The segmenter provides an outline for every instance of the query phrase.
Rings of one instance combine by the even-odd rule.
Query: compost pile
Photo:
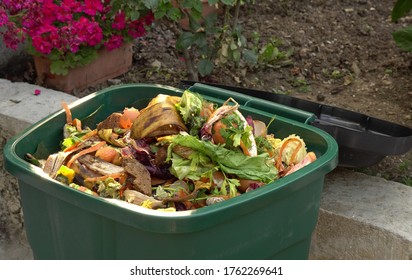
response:
[[[127,107],[121,112],[114,112],[94,128],[82,127],[82,121],[72,117],[69,107],[64,103],[67,118],[63,130],[64,138],[59,152],[49,155],[47,159],[37,161],[28,154],[28,158],[39,166],[52,178],[71,187],[95,196],[111,199],[117,199],[148,208],[166,211],[180,211],[200,208],[223,201],[264,186],[299,169],[317,159],[313,152],[307,152],[305,141],[294,133],[282,140],[268,133],[268,124],[248,116],[243,116],[236,101],[231,98],[220,106],[205,99],[197,93],[186,90],[181,97],[161,94],[152,99],[146,107],[141,109]]]

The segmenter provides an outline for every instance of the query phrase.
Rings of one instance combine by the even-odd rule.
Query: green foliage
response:
[[[412,50],[412,26],[408,26],[408,27],[400,29],[400,30],[393,32],[393,38],[398,46],[400,48],[405,51],[411,52]],[[411,11],[412,7],[412,1],[408,0],[398,0],[395,4],[393,9],[392,12],[392,21],[396,21],[405,16]]]
[[[243,34],[241,26],[236,26],[232,29],[228,29],[221,44],[221,48],[218,53],[219,62],[222,64],[234,63],[236,67],[240,67],[252,69],[267,67],[277,68],[291,64],[290,58],[293,53],[292,49],[284,51],[279,50],[282,45],[282,41],[276,38],[271,38],[266,41],[261,40],[261,35],[257,32],[253,32],[248,38]]]
[[[97,49],[90,47],[91,48],[86,48],[80,53],[72,53],[60,54],[57,50],[53,50],[49,57],[50,57],[51,59],[50,72],[58,75],[67,75],[70,68],[85,66],[90,63],[98,57]]]
[[[213,70],[214,66],[211,60],[203,59],[199,62],[198,66],[198,70],[201,76],[205,76],[210,74]]]
[[[412,162],[408,160],[403,162],[399,165],[399,167],[400,173],[404,175],[401,176],[401,179],[405,185],[411,186],[412,188],[412,179],[411,172]]]
[[[126,17],[133,21],[139,19],[142,15],[142,11],[146,11],[148,10],[147,8],[146,1],[128,1],[116,0],[112,0],[111,3],[113,11],[120,11],[120,10],[124,11]]]
[[[392,20],[392,21],[396,21],[402,17],[406,16],[410,11],[412,8],[412,1],[408,0],[398,0],[395,4],[391,14]]]
[[[303,93],[307,93],[311,91],[311,87],[310,86],[304,77],[300,77],[295,79],[291,82],[292,87],[293,86],[299,92]]]
[[[408,27],[401,29],[392,33],[393,37],[399,48],[400,48],[405,51],[409,51],[408,52],[412,51],[412,26],[408,26]]]
[[[185,60],[192,78],[196,75],[206,76],[211,74],[217,65],[223,65],[231,67],[255,68],[260,67],[274,67],[290,63],[291,50],[285,52],[278,50],[281,44],[280,40],[272,39],[268,42],[260,42],[260,35],[256,33],[252,34],[252,38],[248,39],[243,33],[242,27],[238,23],[238,18],[239,10],[242,5],[253,4],[255,0],[208,0],[207,4],[212,6],[217,4],[220,8],[219,12],[224,12],[222,20],[215,12],[206,16],[202,16],[203,5],[201,0],[145,0],[146,6],[154,12],[155,18],[169,21],[173,23],[174,31],[177,36],[176,45],[176,50],[184,54]],[[181,23],[184,19],[188,21],[187,27],[182,27]]]
[[[94,47],[83,47],[81,52],[71,53],[73,52],[62,52],[54,48],[47,57],[51,61],[50,68],[50,72],[57,75],[67,75],[69,70],[73,68],[84,66],[90,63],[95,60],[98,56],[98,49]],[[28,52],[33,55],[42,56],[34,48],[32,43],[27,44]]]
[[[203,76],[209,75],[213,70],[214,66],[213,61],[216,42],[215,42],[219,29],[217,26],[217,16],[215,12],[208,15],[203,15],[203,1],[199,0],[146,0],[146,5],[151,8],[154,13],[156,19],[168,20],[174,24],[174,31],[177,35],[176,48],[179,52],[186,53],[185,60],[193,57],[197,58],[197,72]],[[212,7],[219,4],[222,7],[226,5],[234,5],[235,0],[208,0],[207,4]],[[188,27],[182,27],[182,20],[188,21]]]

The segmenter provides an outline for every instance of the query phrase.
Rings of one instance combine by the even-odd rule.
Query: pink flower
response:
[[[51,24],[52,24],[57,17],[57,11],[59,6],[57,4],[53,3],[53,0],[43,0],[43,3],[39,5],[41,5],[41,18],[42,18],[44,23]],[[39,15],[36,13],[32,13],[35,14],[33,15],[38,17]]]
[[[144,36],[146,34],[146,30],[143,21],[139,20],[135,20],[130,23],[128,29],[128,33],[132,38],[136,38]]]
[[[4,25],[8,22],[8,16],[4,9],[0,8],[0,27]]]
[[[113,29],[122,30],[126,27],[125,17],[125,13],[123,11],[119,11],[121,12],[117,13],[112,24],[112,27]]]
[[[105,46],[109,51],[120,47],[123,43],[123,37],[120,35],[112,35],[104,44]]]
[[[39,52],[46,55],[50,54],[51,51],[53,47],[51,43],[47,40],[40,36],[36,36],[32,38],[33,47]]]
[[[149,12],[144,18],[145,24],[147,25],[151,25],[153,23],[154,19],[154,14],[151,12]]]
[[[103,39],[103,32],[97,22],[91,21],[85,17],[81,17],[78,21],[73,23],[73,35],[75,36],[81,41],[91,46],[95,46],[99,44]]]
[[[73,18],[74,10],[77,9],[80,5],[80,3],[76,1],[72,0],[63,0],[61,4],[62,5],[58,7],[56,11],[56,17],[58,21],[64,22],[71,21]]]
[[[32,35],[32,43],[34,48],[39,52],[46,55],[50,53],[53,48],[60,48],[61,43],[60,40],[59,35],[59,31],[57,27],[49,25],[45,26],[43,26],[35,30],[34,31]]]
[[[40,96],[41,90],[37,89],[36,89],[34,91],[34,95],[38,96],[39,94]]]
[[[148,25],[149,25],[153,22],[154,18],[153,14],[150,12],[144,17],[140,19],[133,21],[129,24],[128,31],[129,36],[133,37],[131,38],[136,38],[144,36],[146,34],[146,30],[145,26]]]
[[[6,47],[14,49],[27,38],[30,44],[29,53],[36,55],[42,55],[48,57],[52,62],[65,60],[72,67],[76,67],[83,58],[103,46],[109,50],[117,49],[126,41],[146,35],[146,26],[153,22],[154,16],[151,12],[137,20],[132,21],[128,15],[137,6],[131,5],[126,1],[100,0],[0,0],[0,34]],[[70,60],[66,58],[75,53]]]
[[[3,35],[3,40],[7,48],[9,48],[15,50],[17,49],[20,42],[21,42],[15,35],[8,31],[6,31]]]
[[[80,12],[81,10],[81,3],[79,1],[75,0],[63,0],[61,4],[61,7],[65,10],[75,12]]]
[[[7,48],[9,48],[15,50],[17,49],[19,44],[24,41],[25,38],[23,33],[21,31],[15,24],[11,22],[8,22],[4,25],[6,28],[4,32],[2,32],[3,38],[3,40]]]
[[[57,29],[56,31],[49,34],[48,39],[55,50],[56,49],[61,49],[62,45],[64,41],[61,38]]]
[[[91,16],[94,16],[98,13],[96,12],[100,12],[103,10],[103,6],[100,0],[85,0],[84,3],[84,13],[85,13]]]

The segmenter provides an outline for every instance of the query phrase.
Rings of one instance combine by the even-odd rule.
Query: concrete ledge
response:
[[[14,83],[4,79],[0,79],[0,90],[1,94],[0,101],[0,126],[13,135],[23,130],[23,129],[45,117],[61,109],[61,102],[64,101],[68,103],[74,102],[77,98],[68,94],[25,83]],[[40,95],[35,95],[35,89],[40,91]]]
[[[338,168],[326,176],[324,190],[322,196],[318,224],[313,238],[311,254],[311,258],[316,259],[412,259],[412,187],[359,173],[342,168]]]
[[[0,259],[33,259],[32,253],[25,234],[24,227],[23,214],[21,209],[19,191],[16,179],[5,171],[3,165],[3,148],[7,140],[29,126],[54,112],[61,109],[61,102],[64,101],[68,103],[74,102],[77,98],[67,94],[24,83],[13,83],[7,80],[0,79],[0,214]],[[40,95],[34,95],[34,90],[40,90]]]
[[[310,255],[310,259],[412,259],[412,187],[355,172],[342,168],[338,168],[325,177],[325,183],[317,227],[314,233]],[[70,95],[23,83],[14,83],[0,79],[0,155],[7,139],[44,117],[60,109],[62,101],[70,103],[78,99]],[[0,160],[0,210],[2,214],[0,218],[0,259],[33,259],[24,231],[23,215],[21,211],[17,183],[15,179],[4,170],[1,155]],[[37,96],[33,95],[35,89],[41,89],[41,94]]]

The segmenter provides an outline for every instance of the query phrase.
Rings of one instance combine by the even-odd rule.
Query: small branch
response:
[[[194,66],[193,60],[188,49],[184,50],[183,52],[185,60],[186,67],[191,80],[197,81],[199,80],[198,75],[198,73]]]
[[[224,8],[224,13],[223,26],[226,26],[228,23],[228,18],[230,14],[230,9],[229,5],[225,5]]]
[[[234,16],[233,23],[233,30],[235,30],[238,23],[238,21],[240,9],[241,4],[239,0],[236,3]]]

